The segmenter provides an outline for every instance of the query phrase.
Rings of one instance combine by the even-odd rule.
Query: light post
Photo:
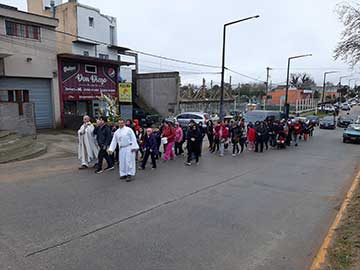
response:
[[[338,71],[327,71],[329,72],[324,72],[324,78],[323,85],[322,100],[322,105],[324,102],[325,93],[326,87],[326,76],[329,74],[338,73]]]
[[[226,27],[231,25],[245,21],[252,19],[258,18],[261,16],[257,15],[255,16],[249,17],[235,21],[234,21],[224,24],[223,29],[223,41],[222,60],[222,64],[221,79],[220,106],[220,119],[222,122],[224,115],[223,111],[224,99],[224,85],[225,65],[225,53],[226,33]]]
[[[287,75],[286,90],[285,97],[284,108],[284,112],[286,116],[286,120],[288,118],[289,114],[288,94],[289,89],[290,65],[292,59],[302,58],[305,57],[312,56],[312,54],[304,54],[306,55],[301,55],[290,57],[288,58]]]

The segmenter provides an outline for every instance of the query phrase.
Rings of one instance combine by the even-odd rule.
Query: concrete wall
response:
[[[117,45],[117,25],[116,18],[108,16],[101,14],[99,10],[94,8],[79,4],[77,6],[77,12],[78,34],[79,36],[84,37],[106,43],[110,45],[110,26],[114,27],[114,44],[112,45]],[[109,55],[109,59],[117,60],[117,51],[113,49],[109,49],[106,45],[101,44],[97,46],[97,55],[89,55],[98,57],[100,53],[103,54]],[[92,17],[94,20],[94,26],[92,27],[89,26],[89,17]],[[78,51],[78,44],[73,44],[74,51]]]
[[[175,114],[178,113],[178,102],[179,86],[180,78],[178,72],[172,72],[168,73],[157,73],[141,74],[137,74],[136,79],[137,91],[137,95],[141,97],[145,101],[147,105],[154,109],[163,116],[167,116],[171,114]]]
[[[18,133],[20,135],[35,135],[36,131],[34,117],[34,108],[32,103],[23,103],[23,111],[24,111],[23,115],[19,115],[18,103],[4,103],[0,102],[0,124],[1,130],[6,130]]]
[[[4,37],[0,41],[0,59],[3,54],[2,63],[2,75],[6,77],[44,78],[52,79],[52,88],[54,119],[54,125],[57,126],[61,124],[60,109],[59,89],[57,73],[57,60],[56,33],[50,29],[55,29],[58,20],[19,11],[5,10],[0,7],[0,35]],[[41,32],[39,41],[10,36],[6,36],[5,21],[12,19],[24,24],[28,23],[40,26]]]

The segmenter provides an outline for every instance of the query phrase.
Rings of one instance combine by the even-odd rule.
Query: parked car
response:
[[[323,118],[320,120],[320,126],[319,124],[320,129],[335,129],[336,127],[336,121],[334,117],[332,116],[328,116]]]
[[[352,106],[356,106],[357,105],[357,101],[356,100],[352,100],[350,104]]]
[[[335,107],[334,106],[330,104],[326,104],[324,108],[324,111],[327,113],[334,113],[335,111]]]
[[[194,120],[198,125],[201,121],[204,127],[206,126],[206,122],[210,119],[209,115],[207,113],[195,112],[185,112],[176,116],[175,119],[181,126],[188,126],[190,121],[193,120]]]
[[[344,104],[342,104],[341,109],[341,110],[346,111],[350,111],[351,109],[350,105],[346,103]]]
[[[253,111],[248,111],[245,116],[245,121],[246,123],[250,123],[250,122],[254,123],[258,121],[276,120],[280,120],[284,118],[286,118],[285,117],[284,113],[277,111],[269,111],[255,110]]]
[[[337,122],[337,126],[342,128],[346,128],[355,121],[354,120],[350,115],[344,115],[346,116],[341,116],[339,117]]]
[[[314,115],[315,116],[310,116],[306,117],[306,119],[317,126],[320,124],[320,119],[319,117]]]
[[[346,143],[352,141],[359,142],[360,140],[360,124],[351,124],[344,130],[343,135],[343,142]]]
[[[145,119],[142,123],[142,126],[145,127],[150,127],[157,123],[160,123],[160,115],[154,114],[156,115],[147,115]]]

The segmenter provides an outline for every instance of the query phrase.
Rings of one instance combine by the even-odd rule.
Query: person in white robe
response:
[[[109,149],[108,148],[109,153],[113,153],[115,151],[117,144],[119,147],[119,167],[120,179],[126,179],[127,182],[130,182],[133,176],[135,176],[136,170],[136,152],[140,149],[138,144],[133,130],[125,125],[124,120],[119,120],[119,129],[115,132],[111,143]]]
[[[83,118],[83,124],[78,131],[78,157],[81,162],[81,167],[78,169],[85,169],[89,167],[89,163],[93,161],[97,160],[98,153],[99,151],[99,147],[97,146],[95,138],[93,132],[95,127],[91,124],[89,115],[88,117],[86,114]]]

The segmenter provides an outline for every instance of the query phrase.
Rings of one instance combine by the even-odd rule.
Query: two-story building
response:
[[[58,58],[59,82],[60,98],[62,121],[65,127],[71,127],[72,123],[80,121],[81,117],[86,114],[93,116],[98,116],[100,103],[98,98],[102,93],[118,97],[118,74],[120,66],[134,65],[134,63],[125,62],[121,61],[121,54],[126,54],[129,49],[117,46],[117,27],[116,18],[102,14],[99,9],[78,3],[76,0],[70,0],[66,2],[59,0],[28,0],[28,11],[46,16],[55,18],[59,21],[56,31],[56,38]]]
[[[59,25],[57,19],[20,11],[16,8],[0,4],[0,102],[7,102],[15,100],[13,92],[21,93],[19,92],[27,93],[25,97],[16,97],[16,99],[25,99],[33,103],[35,107],[35,122],[37,128],[52,128],[61,125],[61,114],[58,77],[57,54],[56,56],[57,48],[55,28]]]

